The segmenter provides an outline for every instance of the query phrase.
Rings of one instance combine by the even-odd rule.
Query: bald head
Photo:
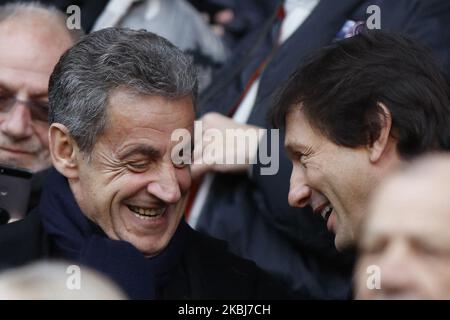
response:
[[[359,298],[395,298],[450,299],[450,154],[436,154],[421,159],[409,165],[385,180],[375,193],[370,204],[368,213],[359,234],[359,245],[361,252],[361,256],[357,273],[357,290]],[[379,266],[381,273],[381,289],[369,290],[366,285],[367,276],[366,269],[371,265]]]
[[[0,61],[8,61],[8,70],[1,70],[6,72],[5,78],[14,73],[16,77],[20,76],[22,72],[31,72],[38,76],[47,80],[60,56],[74,43],[74,37],[66,27],[64,15],[55,9],[45,9],[41,6],[23,5],[8,5],[4,7],[0,7]]]
[[[22,3],[10,3],[0,6],[0,23],[14,21],[20,21],[21,24],[27,24],[27,22],[45,21],[46,25],[55,27],[56,31],[60,31],[65,30],[72,39],[73,42],[78,41],[83,34],[83,31],[78,29],[68,29],[66,26],[66,22],[67,16],[55,7],[51,6],[47,6],[37,2]]]
[[[11,4],[0,7],[0,154],[0,163],[25,168],[35,172],[47,168],[50,164],[47,137],[48,126],[46,116],[46,108],[48,101],[48,81],[54,67],[63,53],[72,46],[82,31],[69,31],[66,26],[65,15],[55,9],[51,9],[33,3],[31,4]]]
[[[81,267],[60,261],[42,261],[8,270],[0,274],[0,300],[122,300],[126,298],[122,291],[111,280],[89,268],[84,266]],[[79,281],[78,288],[76,286]]]
[[[406,167],[390,177],[385,181],[375,193],[370,206],[366,224],[371,224],[371,228],[375,227],[377,221],[397,221],[397,226],[401,227],[403,221],[408,217],[408,221],[412,219],[423,222],[422,228],[429,227],[436,228],[441,225],[432,225],[433,221],[437,221],[438,216],[442,219],[450,219],[450,176],[450,156],[440,154],[426,157]],[[395,211],[397,214],[390,214]],[[423,223],[428,220],[430,223]]]

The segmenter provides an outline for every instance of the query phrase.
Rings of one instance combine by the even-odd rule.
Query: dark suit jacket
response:
[[[311,213],[310,209],[300,209],[290,208],[287,201],[291,166],[284,151],[284,133],[280,132],[280,170],[276,176],[263,176],[259,174],[259,165],[254,165],[252,179],[245,175],[233,175],[217,174],[199,221],[198,229],[214,236],[228,241],[232,250],[239,255],[253,260],[263,268],[277,274],[295,289],[304,288],[314,296],[323,298],[336,297],[345,297],[350,285],[351,259],[338,254],[334,248],[332,235],[328,233],[321,218]],[[450,2],[443,0],[380,0],[376,1],[350,0],[337,1],[321,0],[315,9],[299,28],[280,48],[262,73],[255,105],[247,123],[266,128],[271,127],[267,120],[267,112],[272,104],[274,95],[295,69],[313,52],[332,41],[347,20],[363,21],[367,18],[366,10],[369,5],[375,4],[381,7],[381,28],[403,33],[428,45],[442,64],[445,71],[450,70]],[[237,102],[246,84],[256,67],[263,58],[260,53],[264,50],[252,50],[259,37],[257,33],[245,39],[227,65],[223,67],[200,99],[199,116],[212,111],[227,114]],[[242,69],[242,61],[249,61]]]
[[[191,229],[190,234],[191,240],[182,257],[182,262],[171,275],[169,283],[157,296],[162,299],[285,299],[290,297],[282,286],[258,268],[251,262],[240,258],[228,252],[227,248],[225,243],[202,234]],[[0,227],[0,270],[20,266],[41,259],[57,258],[53,253],[51,240],[43,228],[37,210],[33,210],[25,219]]]

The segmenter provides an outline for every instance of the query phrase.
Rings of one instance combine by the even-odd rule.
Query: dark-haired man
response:
[[[450,2],[443,0],[399,0],[395,1],[345,0],[338,1],[326,0],[289,0],[282,3],[283,10],[276,12],[264,27],[248,36],[241,44],[229,61],[217,75],[211,86],[199,100],[199,113],[202,117],[204,127],[219,129],[223,132],[228,129],[272,128],[267,119],[267,111],[273,103],[273,95],[299,65],[313,52],[335,40],[350,36],[366,21],[371,25],[376,17],[382,29],[396,31],[425,42],[445,65],[446,70],[450,70],[448,47],[449,39],[448,22],[450,15]],[[274,175],[263,175],[262,170],[269,166],[262,158],[250,166],[220,164],[220,152],[216,164],[195,164],[195,152],[194,157],[193,176],[205,171],[209,173],[200,188],[190,214],[190,223],[203,232],[228,241],[233,252],[253,260],[260,266],[278,276],[296,291],[306,291],[314,297],[328,299],[348,297],[348,287],[352,266],[346,255],[338,254],[334,247],[332,234],[328,232],[321,218],[312,214],[310,208],[290,208],[286,196],[289,188],[289,178],[292,168],[285,151],[273,153],[279,156],[279,171]],[[272,141],[279,141],[280,145],[284,145],[284,133],[279,140],[275,134],[262,139],[262,144]],[[227,157],[240,156],[240,148],[226,148]],[[377,14],[366,14],[375,7]],[[215,144],[220,145],[220,140],[216,139]]]
[[[286,136],[285,145],[293,165],[289,195],[289,205],[296,207],[311,206],[315,214],[321,215],[327,222],[328,228],[336,234],[335,243],[338,250],[354,246],[356,229],[362,216],[366,211],[367,202],[372,190],[384,176],[400,163],[431,150],[449,149],[450,141],[450,113],[449,94],[447,82],[427,50],[420,45],[403,37],[378,31],[369,31],[335,43],[318,52],[312,59],[296,71],[281,92],[279,101],[273,111],[274,119],[280,125],[286,124]]]

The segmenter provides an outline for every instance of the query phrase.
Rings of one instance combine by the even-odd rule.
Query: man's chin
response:
[[[51,162],[47,161],[43,162],[31,161],[25,161],[17,159],[7,158],[0,158],[0,165],[4,165],[7,166],[26,170],[30,171],[34,173],[47,169],[51,166]]]
[[[153,257],[157,255],[163,251],[167,246],[170,241],[171,237],[169,237],[163,236],[163,238],[155,239],[150,238],[152,237],[141,239],[143,238],[137,238],[136,241],[131,240],[130,243],[147,258]]]
[[[334,243],[337,250],[337,251],[342,252],[353,247],[354,246],[354,242],[352,238],[347,235],[343,235],[338,231],[336,234]]]
[[[141,219],[134,216],[125,215],[129,220],[123,234],[119,238],[130,243],[137,249],[147,257],[151,257],[157,255],[166,248],[178,228],[180,221],[173,221],[176,217],[171,215],[175,214],[169,210],[162,219],[162,221],[156,221],[156,225],[151,221]]]

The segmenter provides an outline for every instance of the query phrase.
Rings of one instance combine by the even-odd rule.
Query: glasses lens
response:
[[[48,102],[42,102],[30,101],[28,104],[30,109],[31,115],[33,119],[45,122],[49,121],[48,120]]]
[[[0,89],[0,112],[5,114],[9,112],[16,103],[20,103],[24,104],[29,108],[32,119],[35,120],[47,122],[48,118],[48,101],[30,100],[23,101],[16,98],[15,95]]]
[[[6,113],[10,110],[12,105],[13,105],[15,100],[13,96],[6,93],[0,91],[0,113]]]

